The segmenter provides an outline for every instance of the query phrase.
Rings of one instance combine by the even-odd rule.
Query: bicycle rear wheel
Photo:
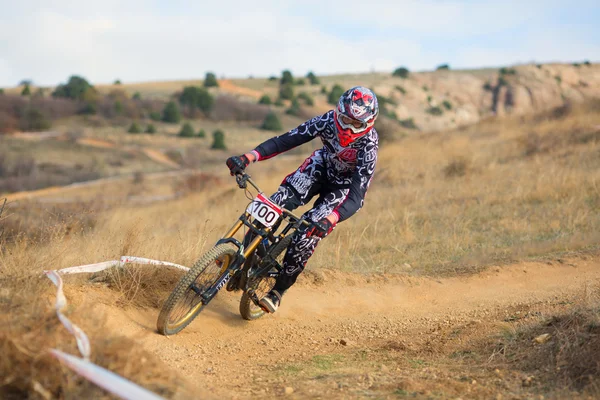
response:
[[[256,305],[248,293],[248,291],[244,291],[240,301],[239,311],[242,317],[247,320],[255,320],[261,318],[266,312]],[[275,278],[267,276],[260,276],[252,279],[248,285],[249,290],[253,290],[259,299],[265,295],[274,287],[276,280]],[[273,249],[270,254],[279,264],[281,264],[286,250],[290,243],[292,238],[292,234],[290,234],[283,238]]]
[[[214,247],[202,256],[182,278],[163,305],[157,321],[157,331],[164,335],[172,335],[178,333],[191,323],[206,305],[202,300],[202,295],[214,285],[234,260],[238,251],[237,247],[230,243],[224,243]]]

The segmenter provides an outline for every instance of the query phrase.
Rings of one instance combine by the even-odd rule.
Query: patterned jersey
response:
[[[258,156],[258,161],[268,159],[319,137],[324,145],[320,152],[324,162],[326,173],[326,184],[333,189],[349,189],[348,196],[341,206],[336,211],[341,221],[348,218],[361,208],[367,191],[373,176],[377,159],[378,143],[378,136],[376,130],[372,129],[369,133],[345,147],[340,145],[334,120],[334,111],[332,110],[306,122],[284,134],[270,139],[261,144],[254,149],[254,154]]]

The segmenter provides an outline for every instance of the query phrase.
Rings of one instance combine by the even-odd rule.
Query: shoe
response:
[[[280,305],[281,299],[281,295],[277,290],[272,290],[264,296],[259,302],[261,309],[268,313],[274,313]]]

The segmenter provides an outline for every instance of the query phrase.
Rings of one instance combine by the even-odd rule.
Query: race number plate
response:
[[[282,209],[274,203],[269,199],[259,193],[255,199],[250,203],[246,211],[265,226],[268,227],[272,227],[277,221],[279,217],[282,213]]]

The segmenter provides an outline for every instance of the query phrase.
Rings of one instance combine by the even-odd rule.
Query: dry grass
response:
[[[322,245],[311,264],[360,271],[404,271],[409,263],[411,271],[434,275],[445,275],[474,271],[485,265],[551,253],[576,250],[597,244],[600,234],[600,154],[598,102],[572,109],[560,117],[522,118],[489,121],[458,132],[407,137],[399,143],[383,146],[375,179],[365,201],[365,207],[352,219],[340,225],[335,234]],[[526,138],[533,134],[539,138],[534,152]]]
[[[600,235],[600,144],[596,135],[600,119],[596,103],[584,108],[571,109],[562,116],[491,121],[457,132],[406,137],[402,141],[382,146],[377,173],[362,211],[339,227],[321,246],[308,266],[367,272],[407,272],[431,275],[446,275],[475,272],[487,264],[563,251],[572,251],[596,245]],[[47,300],[54,295],[50,283],[40,279],[41,271],[116,259],[123,255],[141,256],[190,265],[220,237],[246,207],[247,200],[222,168],[214,180],[195,190],[194,182],[188,182],[189,194],[175,200],[143,206],[121,205],[94,215],[93,224],[64,229],[74,216],[57,220],[42,241],[35,241],[35,235],[26,233],[12,237],[12,244],[2,243],[0,253],[0,301],[6,311],[0,317],[0,345],[4,354],[0,374],[9,378],[8,369],[17,365],[27,373],[0,387],[16,396],[32,392],[36,381],[54,396],[60,398],[87,397],[92,387],[48,360],[45,350],[55,345],[74,353],[74,343],[56,323]],[[73,317],[93,337],[95,361],[167,395],[174,386],[159,364],[151,362],[142,370],[132,370],[128,360],[144,357],[125,339],[102,339],[102,324],[87,316],[85,307],[78,307]],[[117,304],[156,307],[177,276],[158,274],[152,267],[108,272],[108,284],[120,295]],[[267,193],[273,192],[286,174],[294,170],[304,157],[292,155],[253,165],[250,172]],[[50,220],[41,213],[31,215],[32,226]],[[7,213],[0,222],[5,227],[11,217]],[[122,359],[126,347],[130,358]],[[533,133],[537,140],[526,139]]]
[[[600,361],[596,355],[600,354],[600,287],[585,287],[585,293],[579,298],[574,300],[574,305],[570,310],[539,318],[531,322],[521,324],[497,338],[494,347],[492,343],[487,343],[483,346],[488,349],[495,347],[487,367],[520,371],[525,375],[524,386],[536,386],[546,392],[573,390],[597,398],[600,394]]]

